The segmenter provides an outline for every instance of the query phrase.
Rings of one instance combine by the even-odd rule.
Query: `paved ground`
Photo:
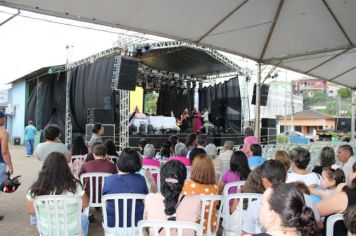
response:
[[[0,236],[10,236],[14,235],[19,236],[23,236],[38,235],[37,231],[34,226],[31,226],[29,222],[29,218],[25,211],[25,205],[26,201],[25,196],[31,184],[37,177],[40,166],[39,162],[33,158],[26,158],[24,146],[10,146],[10,150],[15,171],[14,176],[21,175],[22,184],[16,192],[10,194],[0,193],[0,214],[5,216],[4,220],[0,221]],[[104,235],[101,226],[101,211],[94,211],[96,222],[90,225],[89,232],[89,236]]]

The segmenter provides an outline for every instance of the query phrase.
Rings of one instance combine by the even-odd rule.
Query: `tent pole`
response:
[[[1,26],[13,19],[19,15],[21,15],[19,14],[21,13],[19,9],[18,12],[12,16],[5,20],[0,23],[0,27]]]
[[[354,140],[355,136],[355,107],[356,103],[355,98],[355,89],[352,89],[351,96],[352,101],[351,118],[351,140]]]
[[[257,66],[258,68],[257,80],[256,85],[256,103],[255,108],[256,112],[255,117],[255,135],[258,141],[259,139],[260,141],[260,106],[261,98],[260,94],[261,90],[261,63],[259,62]]]

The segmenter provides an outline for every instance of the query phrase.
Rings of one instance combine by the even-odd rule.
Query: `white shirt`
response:
[[[225,151],[218,156],[218,160],[219,159],[223,161],[230,161],[231,157],[233,153],[233,151],[231,150],[227,150]]]
[[[300,181],[304,183],[304,184],[308,186],[313,184],[320,185],[320,178],[317,173],[312,172],[311,173],[305,174],[289,173],[287,174],[287,178],[286,183],[294,182],[296,181]]]
[[[353,164],[356,162],[356,158],[352,156],[351,156],[347,162],[343,165],[343,169],[345,176],[346,184],[349,185],[351,184],[350,176],[352,169]]]

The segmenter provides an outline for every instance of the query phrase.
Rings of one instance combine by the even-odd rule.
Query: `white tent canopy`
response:
[[[63,0],[59,1],[51,0],[0,0],[0,5],[40,13],[137,31],[169,38],[197,43],[245,57],[264,64],[272,64],[292,70],[347,86],[351,88],[356,88],[356,0],[211,0],[181,1],[159,0],[132,0],[128,1],[118,0],[79,0],[75,1]]]

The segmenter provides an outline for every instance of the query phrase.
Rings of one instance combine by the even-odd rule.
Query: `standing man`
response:
[[[37,130],[33,124],[32,120],[30,120],[29,119],[28,124],[25,128],[25,137],[26,153],[27,157],[29,157],[33,154],[34,148],[34,142],[35,136],[37,132]]]
[[[0,183],[1,183],[5,180],[7,171],[10,175],[13,174],[13,167],[9,150],[8,143],[9,137],[8,133],[3,126],[4,126],[5,122],[5,113],[4,113],[0,111]]]

